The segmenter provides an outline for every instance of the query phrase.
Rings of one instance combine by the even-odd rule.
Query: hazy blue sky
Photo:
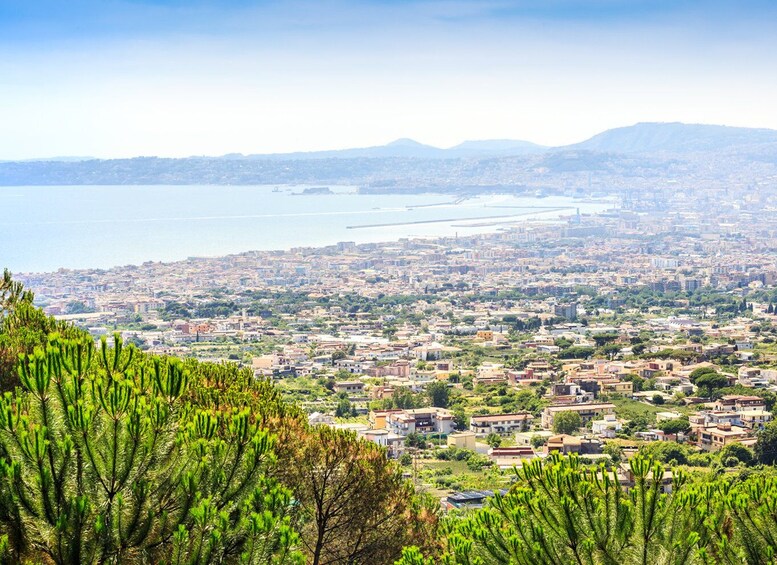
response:
[[[0,0],[0,159],[66,155],[115,156],[155,155],[172,156],[273,152],[376,145],[404,136],[437,146],[451,146],[466,139],[511,138],[556,145],[579,141],[601,130],[642,121],[679,121],[777,128],[777,1],[627,0],[381,0],[262,1]]]

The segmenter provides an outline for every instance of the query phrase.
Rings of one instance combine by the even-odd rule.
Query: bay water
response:
[[[535,198],[493,194],[464,198],[446,194],[358,194],[356,187],[328,187],[331,194],[317,194],[322,188],[305,194],[306,186],[164,186],[48,186],[0,187],[0,268],[6,267],[17,273],[51,271],[60,268],[100,268],[151,261],[172,261],[194,256],[217,256],[252,250],[280,250],[303,246],[324,246],[347,240],[359,243],[389,241],[407,237],[434,237],[492,232],[531,219],[555,219],[562,215],[600,211],[613,206],[607,201],[582,201],[565,197]]]

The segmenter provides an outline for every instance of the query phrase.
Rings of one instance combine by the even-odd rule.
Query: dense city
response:
[[[631,202],[598,215],[573,214],[554,221],[526,221],[493,234],[439,239],[408,239],[382,244],[340,243],[334,246],[153,263],[103,270],[71,270],[19,276],[47,313],[85,328],[95,337],[115,333],[149,353],[250,366],[256,378],[271,378],[287,397],[303,405],[311,424],[346,429],[385,448],[387,456],[398,460],[418,486],[438,496],[448,508],[479,506],[488,495],[510,484],[513,468],[556,451],[619,465],[619,480],[629,483],[627,458],[642,450],[665,462],[700,467],[737,467],[771,455],[758,450],[757,433],[771,421],[777,383],[777,264],[772,253],[777,224],[762,207],[756,223],[754,210],[762,205],[755,190],[735,207],[721,201],[714,216],[670,205],[657,209]]]

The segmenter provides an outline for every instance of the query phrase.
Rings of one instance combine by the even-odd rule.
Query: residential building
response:
[[[442,505],[446,510],[459,509],[477,509],[482,508],[488,498],[494,496],[494,491],[465,491],[461,492],[452,493],[442,500]],[[507,490],[501,490],[500,494],[506,494]]]
[[[476,434],[472,432],[464,431],[449,434],[447,438],[447,446],[463,449],[475,450],[476,444]]]
[[[404,437],[412,433],[423,434],[448,434],[454,431],[453,412],[441,408],[429,407],[388,412],[385,417],[386,427],[395,433]]]
[[[615,414],[607,414],[601,419],[592,421],[591,433],[597,436],[607,438],[614,438],[617,432],[622,429],[622,423],[616,418]]]
[[[715,407],[716,410],[732,410],[736,412],[739,412],[747,410],[765,410],[766,406],[764,399],[758,396],[732,395],[727,395],[722,397],[716,402]]]
[[[753,410],[745,410],[738,412],[743,426],[753,430],[757,430],[764,429],[762,428],[774,418],[771,412],[764,410],[755,409]]]
[[[554,405],[546,407],[542,415],[542,427],[550,430],[553,426],[553,422],[556,415],[561,412],[572,411],[577,412],[582,418],[583,426],[593,419],[600,419],[606,415],[615,413],[615,405],[610,403],[583,403],[585,404]]]
[[[344,392],[350,395],[357,394],[363,394],[365,385],[362,381],[344,381],[342,382],[335,382],[334,387],[335,392],[340,393]]]
[[[550,437],[545,445],[548,454],[555,452],[563,454],[580,453],[581,449],[581,438],[564,434],[563,434]]]
[[[512,467],[521,464],[523,460],[529,460],[537,457],[531,446],[516,446],[514,447],[502,447],[492,448],[488,450],[488,456],[498,467]]]
[[[470,431],[478,435],[484,436],[493,433],[501,435],[510,435],[519,432],[525,431],[530,427],[534,417],[529,412],[520,412],[522,413],[502,414],[475,416],[470,417]]]
[[[701,449],[709,451],[714,451],[719,449],[726,445],[733,443],[741,443],[745,440],[752,437],[751,431],[746,428],[726,423],[721,423],[700,429],[697,433],[697,444]]]

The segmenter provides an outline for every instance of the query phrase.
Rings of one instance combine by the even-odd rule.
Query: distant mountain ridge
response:
[[[574,176],[587,175],[586,185],[594,177],[606,178],[608,184],[632,184],[634,179],[649,175],[688,178],[691,183],[706,175],[717,180],[728,178],[732,170],[774,171],[777,178],[777,130],[671,123],[641,123],[630,126],[608,130],[577,144],[559,147],[545,147],[525,141],[513,140],[466,141],[453,147],[442,149],[407,139],[400,139],[383,146],[338,150],[270,155],[227,155],[219,157],[96,159],[63,158],[0,162],[0,186],[70,185],[233,184],[249,185],[268,184],[357,185],[383,191],[463,191],[467,187],[507,187],[511,190],[544,189],[550,186],[569,186]]]
[[[583,150],[598,152],[631,154],[636,153],[689,153],[726,150],[734,148],[750,148],[761,145],[777,143],[777,130],[674,122],[644,122],[607,130],[579,143],[563,146],[549,147],[522,140],[473,140],[445,149],[423,144],[407,138],[399,139],[385,145],[363,148],[296,153],[261,155],[251,155],[247,158],[276,159],[368,158],[408,158],[431,159],[479,158],[531,155],[548,152]]]
[[[593,151],[615,153],[650,153],[661,152],[682,154],[694,152],[719,151],[738,147],[744,148],[777,142],[777,130],[700,124],[646,122],[607,130],[579,143],[564,147],[564,149],[582,149]]]
[[[682,154],[715,151],[771,149],[771,144],[777,144],[777,130],[674,122],[641,122],[633,125],[605,130],[583,141],[571,145],[550,147],[523,140],[502,139],[482,140],[469,140],[449,148],[442,148],[420,143],[412,139],[402,138],[380,146],[301,152],[261,154],[229,154],[218,157],[194,156],[183,159],[261,160],[274,161],[284,160],[359,159],[382,159],[391,158],[414,159],[474,159],[529,156],[545,153],[582,150],[595,152],[628,154],[645,153],[673,153]],[[0,162],[57,162],[106,161],[87,157],[53,157]]]
[[[475,158],[481,157],[536,154],[546,151],[548,147],[521,140],[498,140],[466,141],[451,148],[445,149],[423,144],[409,138],[402,138],[381,146],[332,150],[270,154],[254,154],[240,157],[252,159],[288,160],[342,158],[404,158],[437,159]]]

